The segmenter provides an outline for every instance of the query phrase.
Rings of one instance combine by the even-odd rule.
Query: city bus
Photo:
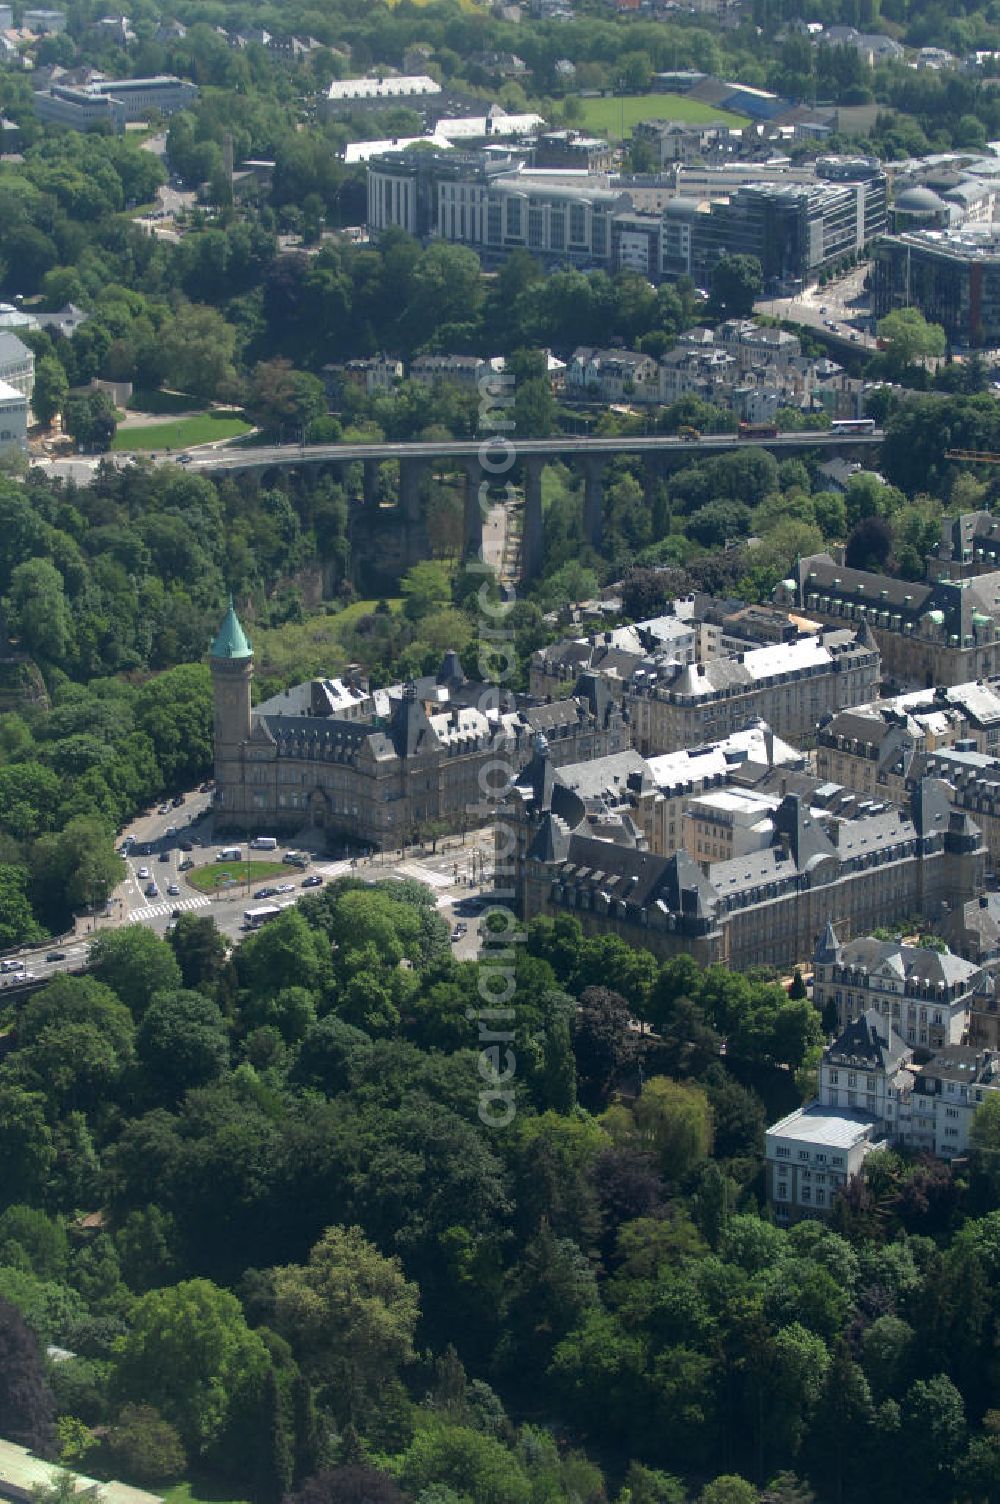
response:
[[[250,931],[259,929],[262,925],[279,915],[283,912],[283,907],[276,904],[264,904],[247,909],[244,914],[243,928]]]
[[[861,418],[849,420],[833,420],[830,429],[831,434],[867,434],[875,432],[876,425],[874,418]]]

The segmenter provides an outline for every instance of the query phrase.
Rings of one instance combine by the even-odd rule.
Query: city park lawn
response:
[[[231,412],[208,411],[170,422],[124,428],[117,433],[112,448],[117,451],[147,450],[152,451],[183,450],[191,446],[216,442],[237,437],[250,432],[251,425]]]
[[[605,135],[614,140],[622,140],[622,134],[629,135],[636,124],[647,119],[666,119],[699,124],[718,123],[740,128],[748,123],[745,117],[719,110],[698,100],[693,100],[681,95],[666,93],[651,93],[637,96],[586,98],[580,100],[580,112],[573,122],[574,126]]]
[[[245,1500],[228,1500],[213,1483],[207,1482],[203,1485],[198,1481],[182,1481],[165,1490],[160,1491],[164,1504],[246,1504]]]
[[[200,892],[212,894],[235,884],[242,886],[250,885],[280,876],[290,880],[294,875],[294,869],[280,861],[251,859],[237,861],[213,862],[200,866],[185,874],[188,882]]]

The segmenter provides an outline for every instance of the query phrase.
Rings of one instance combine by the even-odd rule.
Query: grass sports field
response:
[[[112,447],[117,451],[146,450],[150,451],[181,450],[193,445],[215,442],[236,437],[249,432],[251,425],[229,412],[222,413],[206,412],[172,422],[125,428],[117,433]]]
[[[253,884],[280,876],[289,881],[294,880],[297,870],[279,861],[250,860],[243,861],[212,862],[185,874],[190,884],[200,892],[211,894],[234,882],[240,885]]]
[[[735,127],[747,124],[747,118],[718,110],[697,100],[674,94],[652,93],[638,96],[587,98],[581,100],[582,113],[573,124],[616,140],[628,135],[636,124],[647,119],[669,119],[698,124],[722,123]]]

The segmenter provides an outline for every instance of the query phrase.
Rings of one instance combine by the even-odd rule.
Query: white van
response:
[[[276,838],[264,836],[256,836],[250,843],[251,848],[257,850],[275,850],[277,846]]]
[[[242,855],[242,848],[238,846],[222,848],[216,855],[215,861],[219,862],[238,861]]]

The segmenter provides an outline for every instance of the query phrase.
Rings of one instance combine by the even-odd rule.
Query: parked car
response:
[[[179,794],[174,796],[171,802],[173,808],[177,808],[184,804],[186,796],[182,793]]]
[[[170,838],[178,834],[178,827],[175,825],[169,825],[164,832],[165,838]]]
[[[179,849],[183,852],[190,852],[193,848],[193,843],[189,840],[184,840],[179,843]]]
[[[159,855],[158,859],[160,863],[168,863],[170,860],[170,851],[162,851]]]
[[[159,891],[155,881],[151,881],[146,885],[145,893],[148,898],[154,898],[159,896]]]
[[[316,874],[312,874],[301,881],[301,888],[310,888],[322,886],[322,878]]]
[[[176,908],[171,911],[171,920],[176,921],[181,915],[181,909]]]
[[[46,962],[53,963],[61,961],[66,959],[66,952],[59,950],[55,950],[48,953],[45,958]]]
[[[172,882],[167,885],[167,895],[175,897],[180,895],[180,888],[176,883]]]
[[[275,892],[279,895],[290,893],[295,891],[295,883],[282,883],[282,884],[277,885]]]
[[[148,867],[143,865],[138,868],[137,877],[140,880],[145,880],[150,878],[150,871]]]
[[[265,899],[277,896],[279,891],[276,887],[266,886],[254,893],[254,899]]]

